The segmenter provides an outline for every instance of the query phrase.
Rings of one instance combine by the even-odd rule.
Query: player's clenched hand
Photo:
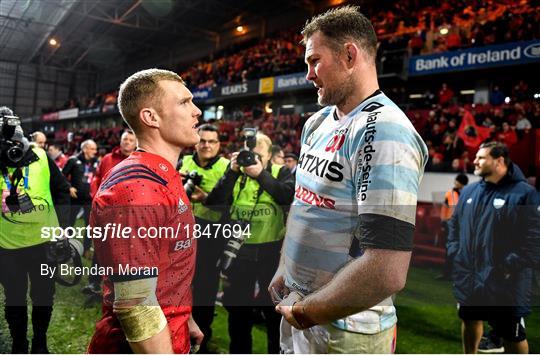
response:
[[[295,318],[292,309],[294,304],[302,299],[302,297],[298,292],[293,292],[286,296],[283,301],[276,306],[276,311],[282,315],[288,323],[289,323],[294,327],[298,329],[302,329],[302,328]]]
[[[277,270],[268,287],[268,291],[274,304],[279,304],[283,299],[285,297],[289,294],[289,289],[285,286],[284,273],[284,265],[280,265]]]
[[[204,337],[204,335],[197,324],[196,323],[192,316],[189,317],[188,324],[190,339],[190,341],[194,348],[198,348],[202,342]]]

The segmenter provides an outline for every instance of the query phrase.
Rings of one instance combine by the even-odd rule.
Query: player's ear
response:
[[[147,126],[157,128],[159,127],[159,116],[155,110],[151,108],[143,108],[139,113],[139,118],[142,123]]]
[[[345,58],[346,64],[348,68],[352,68],[358,59],[359,54],[359,50],[357,46],[353,43],[349,42],[345,43],[344,47],[345,53]]]

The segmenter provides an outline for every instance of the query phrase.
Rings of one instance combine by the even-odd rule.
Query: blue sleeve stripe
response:
[[[374,137],[374,141],[393,141],[405,144],[416,150],[420,150],[421,146],[418,141],[419,137],[417,133],[409,128],[401,124],[385,121],[376,121],[374,125],[375,132],[373,133]],[[353,147],[360,147],[366,144],[365,139],[372,134],[366,135],[366,126],[363,126],[354,136]]]
[[[418,192],[420,176],[419,172],[402,166],[394,165],[376,165],[371,168],[369,175],[367,188],[369,191],[378,190],[399,190],[415,194]],[[362,186],[362,173],[358,177],[359,181],[358,186]]]
[[[348,259],[348,254],[346,253],[335,252],[322,249],[318,249],[294,242],[293,238],[288,237],[286,241],[285,252],[287,256],[297,264],[301,266],[317,270],[322,270],[331,273],[335,273],[342,268]]]

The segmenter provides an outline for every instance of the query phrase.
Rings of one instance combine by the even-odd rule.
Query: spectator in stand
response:
[[[457,27],[453,26],[449,31],[448,35],[446,37],[446,48],[451,51],[454,50],[460,49],[462,45],[461,41],[461,38],[459,34],[459,30]]]
[[[420,30],[418,30],[411,38],[409,41],[408,45],[411,53],[411,55],[419,55],[421,52],[424,45],[424,33]]]
[[[517,141],[517,137],[516,133],[513,128],[511,128],[508,122],[503,122],[502,126],[502,130],[499,134],[498,136],[498,140],[502,142],[509,148],[511,148]]]
[[[520,80],[519,83],[514,86],[513,92],[513,96],[517,102],[520,102],[525,101],[530,99],[529,90],[528,84],[523,80]]]
[[[505,99],[505,95],[496,84],[490,94],[490,101],[491,105],[495,106],[499,106],[503,104]]]
[[[447,132],[444,136],[443,140],[444,156],[444,162],[451,162],[455,158],[461,156],[465,150],[465,145],[463,140],[455,133],[449,133]]]
[[[442,172],[446,170],[446,167],[443,161],[444,156],[440,153],[435,153],[428,161],[426,168],[426,171],[437,172]]]
[[[532,124],[531,123],[525,116],[521,115],[520,115],[517,121],[516,126],[516,130],[518,134],[528,133],[532,128]]]
[[[466,172],[464,163],[461,159],[457,158],[454,158],[451,163],[450,170],[452,172]]]
[[[49,157],[53,160],[60,170],[62,170],[67,162],[68,158],[62,151],[61,146],[56,143],[52,143],[54,144],[49,144],[48,149],[48,153]]]
[[[443,107],[445,107],[449,105],[454,97],[454,93],[452,89],[450,89],[446,83],[443,83],[441,88],[438,93],[439,100],[439,104]]]

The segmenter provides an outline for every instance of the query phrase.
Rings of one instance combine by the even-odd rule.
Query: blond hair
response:
[[[258,144],[260,143],[264,143],[266,144],[268,148],[268,152],[271,153],[272,145],[273,145],[271,139],[266,135],[262,133],[258,132],[256,136],[256,140]]]
[[[135,73],[126,79],[120,86],[118,98],[118,106],[121,114],[124,120],[135,133],[140,131],[139,116],[140,110],[144,107],[149,105],[154,107],[159,112],[161,109],[161,101],[160,99],[163,94],[163,89],[159,86],[159,82],[163,80],[175,81],[185,85],[185,83],[179,75],[171,71],[153,68],[151,69],[143,70]]]
[[[308,39],[317,32],[320,31],[327,39],[332,50],[339,53],[342,49],[345,42],[352,40],[358,44],[362,50],[368,54],[374,61],[376,57],[377,47],[377,39],[376,34],[370,20],[361,13],[358,6],[349,5],[329,10],[327,12],[318,15],[307,21],[302,31],[303,38],[302,43],[305,45]]]

